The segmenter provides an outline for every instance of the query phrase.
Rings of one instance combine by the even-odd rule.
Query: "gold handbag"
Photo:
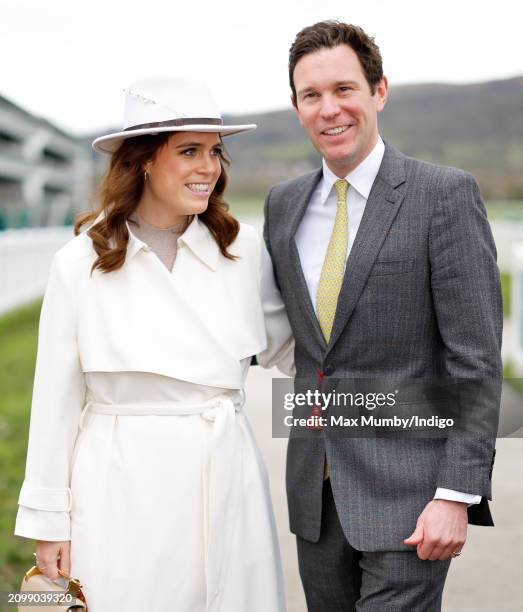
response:
[[[63,577],[57,581],[50,580],[35,565],[24,576],[20,589],[20,593],[29,592],[39,592],[31,598],[28,593],[26,601],[21,594],[19,612],[88,612],[86,600],[79,580],[69,576],[58,568],[59,575]],[[49,605],[42,605],[44,601],[49,601]]]

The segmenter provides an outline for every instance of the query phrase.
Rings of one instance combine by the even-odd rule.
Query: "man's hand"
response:
[[[435,499],[428,503],[418,518],[416,528],[412,535],[403,542],[410,546],[416,546],[418,557],[423,560],[446,560],[450,558],[453,552],[460,552],[466,541],[467,529],[467,504],[458,502],[440,499]]]

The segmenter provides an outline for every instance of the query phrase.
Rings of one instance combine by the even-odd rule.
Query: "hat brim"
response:
[[[134,130],[128,130],[99,137],[94,140],[92,144],[93,149],[101,153],[107,153],[112,154],[118,149],[124,140],[134,137],[147,134],[153,135],[165,132],[177,132],[181,131],[202,132],[218,133],[224,136],[228,136],[244,132],[251,131],[257,128],[257,124],[236,125],[232,126],[201,124],[193,124],[195,125],[175,126],[156,128],[145,128]]]

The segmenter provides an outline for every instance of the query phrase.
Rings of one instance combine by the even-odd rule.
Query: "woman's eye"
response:
[[[219,147],[218,147],[214,149],[213,149],[212,153],[213,155],[218,157],[222,155],[223,153],[223,149]]]
[[[191,156],[195,153],[195,148],[187,148],[189,149],[182,150],[182,155]]]

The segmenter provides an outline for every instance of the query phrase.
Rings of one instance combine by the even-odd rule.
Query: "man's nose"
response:
[[[339,106],[333,98],[329,97],[324,97],[322,100],[322,104],[320,109],[320,113],[322,118],[327,120],[332,118],[336,116],[339,112]]]

